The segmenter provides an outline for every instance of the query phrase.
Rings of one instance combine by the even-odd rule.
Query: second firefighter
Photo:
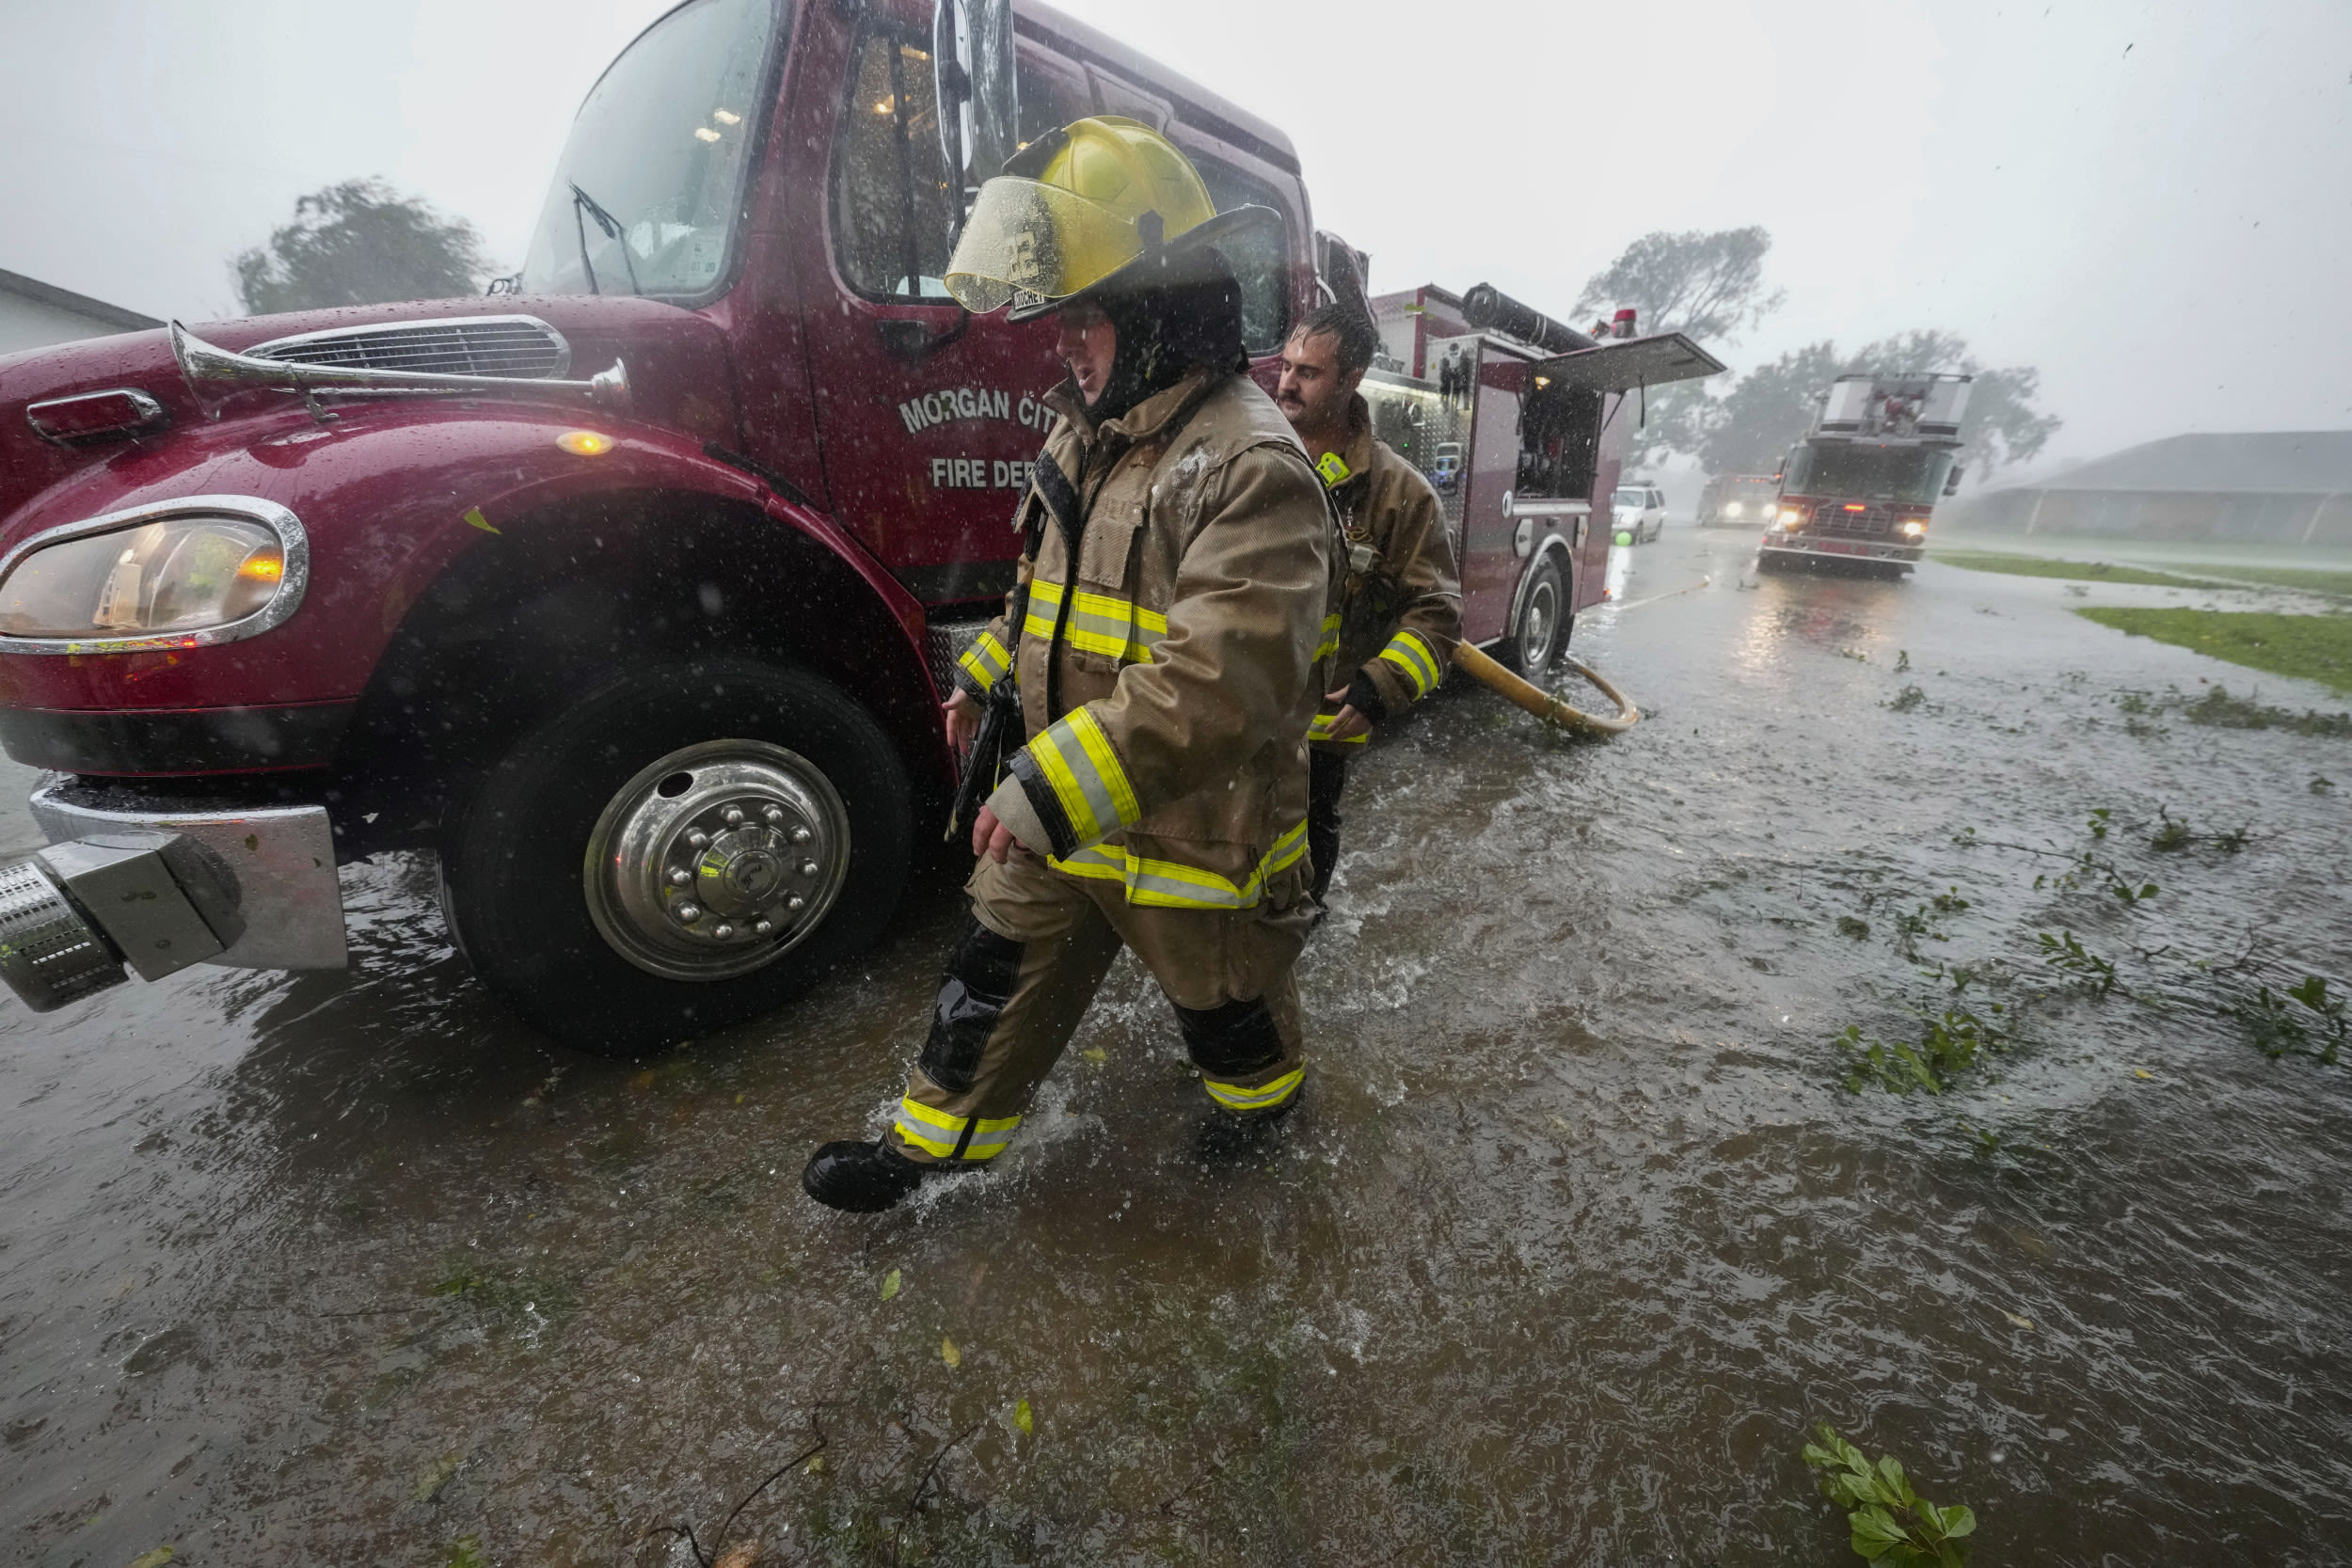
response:
[[[1340,846],[1341,805],[1350,755],[1382,724],[1436,689],[1461,637],[1461,601],[1454,557],[1437,494],[1420,471],[1373,434],[1369,404],[1358,389],[1380,342],[1372,321],[1347,303],[1322,306],[1297,325],[1285,347],[1277,401],[1315,463],[1343,525],[1346,555],[1337,666],[1346,682],[1328,692],[1313,721],[1309,838],[1314,873],[1311,893],[1319,906],[1326,901]]]

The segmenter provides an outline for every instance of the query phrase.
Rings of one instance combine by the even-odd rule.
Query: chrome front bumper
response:
[[[325,807],[205,805],[142,796],[134,786],[96,784],[77,778],[51,776],[30,796],[30,811],[53,846],[143,832],[183,835],[211,852],[212,863],[227,872],[245,929],[223,951],[202,961],[224,966],[266,969],[336,969],[347,967],[348,958],[331,830]]]
[[[1911,563],[1920,561],[1924,553],[1924,541],[1906,543],[1838,538],[1817,538],[1799,532],[1765,535],[1760,546],[1762,551]]]

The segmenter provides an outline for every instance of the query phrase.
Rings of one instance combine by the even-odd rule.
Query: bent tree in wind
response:
[[[1638,468],[1675,453],[1696,457],[1710,474],[1770,471],[1812,421],[1815,396],[1840,374],[1857,372],[1947,372],[1976,376],[1961,436],[1980,481],[1997,469],[2038,454],[2059,426],[2058,417],[2038,409],[2039,372],[2031,367],[1985,368],[1961,335],[1938,329],[1913,329],[1844,351],[1829,339],[1809,343],[1753,368],[1731,384],[1683,382],[1649,394],[1629,462]],[[1582,325],[1628,305],[1638,310],[1642,332],[1683,331],[1713,349],[1735,343],[1785,302],[1786,292],[1765,289],[1764,265],[1772,239],[1762,226],[1710,231],[1652,232],[1630,243],[1611,265],[1586,281],[1571,319]]]
[[[246,249],[231,262],[239,296],[247,313],[256,315],[320,308],[453,297],[478,293],[493,270],[484,254],[482,235],[463,217],[443,217],[420,198],[404,197],[380,179],[346,181],[297,198],[294,221],[274,230],[266,244]]]

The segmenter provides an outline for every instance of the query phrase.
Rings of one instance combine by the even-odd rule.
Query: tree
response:
[[[1705,344],[1731,341],[1783,303],[1785,291],[1762,293],[1762,264],[1772,240],[1762,226],[1715,231],[1652,232],[1629,244],[1611,266],[1588,279],[1572,311],[1575,321],[1630,306],[1638,311],[1638,323],[1645,332],[1683,331]]]
[[[348,181],[297,198],[294,223],[275,230],[266,245],[246,250],[232,262],[240,298],[250,315],[329,307],[451,297],[478,293],[494,269],[485,258],[481,234],[464,218],[444,218],[421,198],[402,197],[380,179]]]
[[[1652,232],[1629,244],[1610,267],[1587,279],[1571,317],[1580,323],[1628,306],[1636,309],[1638,328],[1645,333],[1682,331],[1708,347],[1730,341],[1781,305],[1786,292],[1763,293],[1762,265],[1772,241],[1762,226],[1714,231]],[[1685,381],[1648,391],[1637,406],[1642,422],[1627,456],[1636,469],[1656,463],[1671,451],[1693,451],[1707,428],[1711,404],[1702,383]]]
[[[1943,372],[1975,376],[1959,435],[1982,481],[1998,468],[2037,455],[2061,423],[2057,416],[2034,409],[2040,373],[2030,367],[1982,368],[1958,335],[1931,328],[1896,334],[1844,354],[1829,340],[1807,344],[1748,371],[1721,399],[1712,399],[1689,420],[1698,438],[1678,450],[1693,451],[1710,474],[1771,471],[1812,422],[1819,396],[1840,374],[1872,372],[1913,373]]]

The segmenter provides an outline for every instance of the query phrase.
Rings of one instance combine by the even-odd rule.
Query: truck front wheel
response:
[[[897,752],[867,712],[836,688],[806,671],[735,658],[648,666],[596,688],[518,742],[491,770],[442,847],[442,907],[459,944],[485,986],[524,1017],[566,1044],[602,1055],[637,1055],[752,1018],[778,1006],[877,937],[893,911],[910,863],[910,787]]]

